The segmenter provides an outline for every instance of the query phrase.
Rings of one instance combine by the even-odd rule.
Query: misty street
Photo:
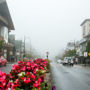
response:
[[[78,66],[75,65],[74,67],[66,66],[60,65],[62,64],[53,63],[52,65],[51,63],[51,68],[53,80],[54,85],[56,86],[56,90],[90,90],[90,67],[86,67]]]
[[[89,13],[90,5],[90,0],[0,0],[0,90],[90,90],[90,11]]]

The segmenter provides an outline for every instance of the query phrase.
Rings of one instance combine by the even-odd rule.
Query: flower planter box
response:
[[[49,76],[48,75],[47,73],[46,75],[47,69],[47,61],[43,59],[35,59],[33,62],[32,60],[26,61],[18,61],[18,63],[13,65],[11,70],[9,74],[3,73],[5,72],[0,72],[0,89],[3,90],[50,90],[50,86],[48,85],[49,83],[48,84],[46,79],[45,81],[45,77]]]

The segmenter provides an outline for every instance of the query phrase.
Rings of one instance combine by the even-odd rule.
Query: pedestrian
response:
[[[78,58],[76,58],[75,63],[78,64]]]

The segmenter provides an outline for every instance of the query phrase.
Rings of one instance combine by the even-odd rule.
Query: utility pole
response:
[[[24,58],[26,54],[25,49],[25,35],[24,38],[24,54],[23,56]]]
[[[21,59],[22,49],[22,41],[21,39],[20,46],[20,57]]]
[[[49,52],[46,52],[46,56],[48,60],[48,58]]]
[[[76,50],[76,43],[74,39],[74,50]]]

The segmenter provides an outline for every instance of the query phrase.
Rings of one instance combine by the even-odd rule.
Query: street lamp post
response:
[[[25,48],[25,35],[24,38],[24,53],[23,57],[27,56],[26,55]]]
[[[46,52],[46,56],[48,60],[48,58],[49,52]]]
[[[31,43],[30,37],[26,37],[24,35],[24,51],[23,49],[24,54],[23,57],[26,57],[26,39],[28,38],[30,43]],[[31,44],[30,46],[30,52],[31,50]]]

